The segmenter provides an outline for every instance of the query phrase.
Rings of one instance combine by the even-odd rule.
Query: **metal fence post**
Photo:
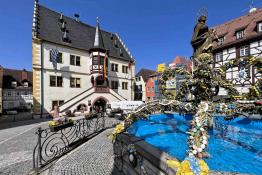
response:
[[[40,126],[38,129],[38,160],[40,164],[41,167],[42,165],[42,159],[41,161],[42,155],[42,151],[41,138],[42,130]],[[38,165],[38,162],[37,163]]]

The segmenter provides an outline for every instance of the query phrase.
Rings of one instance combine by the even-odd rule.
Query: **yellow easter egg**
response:
[[[168,166],[169,167],[178,169],[180,166],[180,162],[175,160],[167,160],[166,162]]]

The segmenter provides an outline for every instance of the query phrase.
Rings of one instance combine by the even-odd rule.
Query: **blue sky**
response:
[[[136,71],[143,67],[152,69],[156,69],[156,64],[171,61],[176,55],[187,56],[192,56],[192,49],[190,44],[193,28],[197,18],[198,11],[202,8],[208,8],[208,26],[214,26],[248,13],[248,8],[252,0],[156,0],[63,0],[39,0],[41,4],[56,11],[61,12],[68,16],[73,16],[75,12],[80,14],[80,20],[91,25],[95,25],[96,17],[100,17],[100,25],[102,29],[112,32],[117,32],[121,37],[129,49],[136,59]],[[32,70],[31,41],[31,32],[33,8],[33,0],[2,0],[0,8],[0,19],[1,23],[0,32],[0,65],[5,67]],[[254,0],[254,4],[259,8],[262,4],[262,0]]]

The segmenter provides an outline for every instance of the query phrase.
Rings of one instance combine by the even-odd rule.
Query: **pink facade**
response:
[[[154,82],[155,78],[153,77],[151,77],[147,80],[146,85],[146,99],[147,101],[154,100],[155,95],[154,86]]]

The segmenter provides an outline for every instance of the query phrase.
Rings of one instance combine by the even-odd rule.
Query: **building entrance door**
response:
[[[107,103],[105,99],[101,98],[100,98],[94,102],[93,106],[96,112],[105,112],[106,110],[106,105]]]

